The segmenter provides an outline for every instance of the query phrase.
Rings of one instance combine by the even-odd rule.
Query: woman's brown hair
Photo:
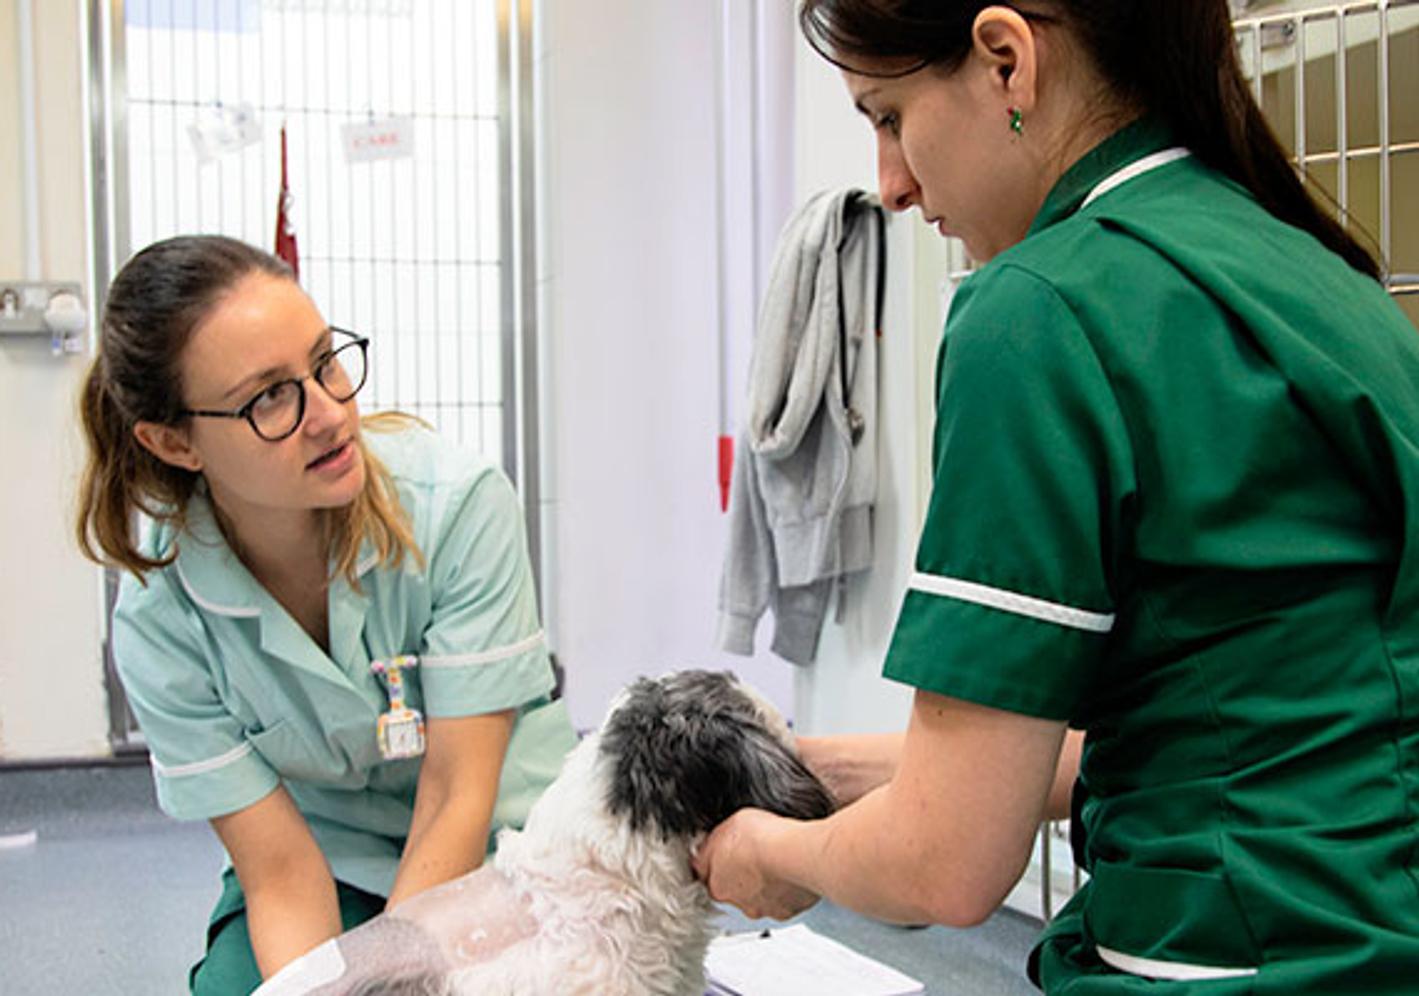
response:
[[[80,487],[76,532],[80,548],[90,559],[129,570],[142,581],[148,571],[165,567],[177,557],[176,545],[151,557],[140,550],[135,532],[135,511],[183,530],[187,507],[201,474],[167,464],[140,445],[132,430],[140,420],[174,426],[184,421],[179,360],[192,333],[224,295],[246,277],[257,274],[290,281],[292,271],[278,258],[237,240],[221,236],[180,236],[156,243],[137,253],[113,280],[104,310],[97,352],[81,392],[81,421],[88,446]],[[362,545],[368,541],[385,566],[399,566],[407,554],[424,563],[389,472],[360,440],[367,473],[364,488],[350,505],[326,511],[322,520],[335,573],[358,585],[356,569]],[[373,429],[404,427],[411,418],[388,414],[369,417],[364,424]]]
[[[1306,189],[1256,103],[1240,67],[1227,0],[1041,0],[1028,4],[981,0],[804,0],[799,11],[800,25],[810,44],[830,62],[867,75],[904,75],[932,65],[953,71],[970,52],[975,15],[989,6],[1009,6],[1031,21],[1060,21],[1072,31],[1122,105],[1141,107],[1165,121],[1183,144],[1203,162],[1245,187],[1270,214],[1313,235],[1357,270],[1378,280],[1382,271],[1375,259]],[[855,60],[887,65],[885,73],[857,66]]]

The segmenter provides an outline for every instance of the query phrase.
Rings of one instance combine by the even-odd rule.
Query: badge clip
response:
[[[423,755],[425,748],[425,724],[423,716],[419,711],[406,705],[403,671],[418,666],[418,657],[413,655],[399,655],[387,660],[373,660],[370,665],[371,671],[385,676],[390,706],[389,710],[378,717],[376,732],[380,753],[387,760],[403,759]]]

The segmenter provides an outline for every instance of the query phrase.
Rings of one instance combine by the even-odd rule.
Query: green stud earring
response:
[[[1008,112],[1010,117],[1009,128],[1018,136],[1023,135],[1023,113],[1021,109],[1017,107],[1009,107]]]

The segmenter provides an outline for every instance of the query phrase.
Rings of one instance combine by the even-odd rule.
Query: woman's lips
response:
[[[308,463],[306,469],[312,471],[338,473],[346,469],[353,460],[354,450],[351,443],[347,440]]]

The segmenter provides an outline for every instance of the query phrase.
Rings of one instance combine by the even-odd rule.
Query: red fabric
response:
[[[275,255],[285,261],[291,268],[295,278],[299,280],[299,255],[292,214],[292,199],[288,179],[286,129],[283,123],[281,131],[281,176],[276,223],[275,242]]]

